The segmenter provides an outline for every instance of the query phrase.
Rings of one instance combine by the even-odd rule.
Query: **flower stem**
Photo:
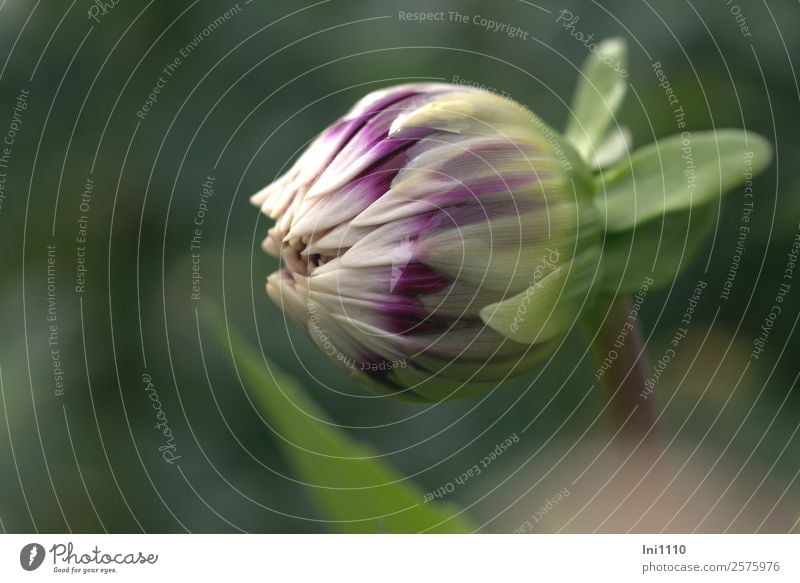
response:
[[[644,348],[638,313],[629,297],[618,297],[604,302],[598,302],[598,308],[586,315],[585,324],[592,343],[592,352],[597,365],[596,376],[604,384],[610,400],[609,407],[613,431],[633,444],[655,445],[656,441],[656,415],[653,395],[644,395],[645,383],[649,373],[649,364]]]

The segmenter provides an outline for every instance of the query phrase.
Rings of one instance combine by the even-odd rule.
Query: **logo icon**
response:
[[[33,571],[40,567],[45,558],[45,550],[43,546],[37,543],[30,543],[23,547],[20,553],[20,563],[23,569],[27,571]]]

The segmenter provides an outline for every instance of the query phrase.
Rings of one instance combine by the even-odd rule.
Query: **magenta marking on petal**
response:
[[[418,105],[422,99],[421,95],[428,99],[427,95],[409,91],[377,102],[372,106],[352,119],[353,122],[358,121],[360,122],[356,131],[347,145],[349,149],[355,147],[365,150],[388,137],[390,127],[394,120],[402,113],[414,105]]]
[[[378,141],[388,135],[388,129],[397,113],[387,116],[385,110],[419,94],[413,88],[390,94],[372,104],[363,111],[352,117],[348,116],[340,119],[325,130],[320,137],[320,143],[315,146],[325,152],[323,165],[326,166],[331,163],[344,151],[352,149],[356,144],[352,144],[353,140],[365,133],[365,135],[375,135],[374,139]]]
[[[388,191],[396,175],[406,164],[408,160],[407,150],[413,144],[408,143],[404,144],[392,144],[392,148],[387,148],[388,153],[363,172],[353,180],[352,187],[360,191],[365,191],[371,202],[375,201]]]
[[[429,333],[439,331],[444,332],[452,323],[452,318],[445,317],[430,313],[415,299],[398,297],[390,301],[376,303],[376,308],[385,314],[385,324],[389,332],[400,335],[405,335]]]
[[[434,131],[423,127],[422,132],[414,132],[404,135],[400,138],[394,137],[389,139],[389,132],[392,124],[396,118],[404,112],[419,106],[431,98],[435,94],[429,93],[408,92],[393,100],[382,109],[378,110],[372,106],[354,119],[363,119],[364,121],[353,134],[346,144],[342,144],[331,164],[347,166],[355,160],[361,160],[366,159],[370,164],[374,161],[382,158],[410,140],[416,140]]]
[[[393,265],[389,285],[390,293],[401,296],[415,296],[423,294],[433,294],[446,288],[451,284],[450,280],[439,274],[423,263],[413,262],[406,265],[397,266]]]
[[[393,110],[384,112],[376,116],[363,126],[353,138],[348,146],[355,149],[360,152],[365,152],[369,151],[375,146],[384,141],[388,136],[388,131],[393,119],[396,117],[397,113]]]
[[[337,159],[333,160],[332,164],[347,162],[358,159],[367,159],[370,167],[395,151],[401,148],[406,148],[416,144],[421,139],[431,134],[434,130],[426,128],[416,128],[414,132],[409,132],[402,137],[389,137],[389,129],[392,119],[396,116],[396,112],[383,112],[392,113],[391,117],[382,115],[382,119],[375,118],[371,123],[366,125],[351,138],[347,146],[340,151]]]
[[[388,192],[395,177],[407,165],[409,158],[408,150],[416,144],[416,138],[400,139],[385,139],[369,153],[375,156],[375,160],[368,168],[363,171],[335,196],[347,195],[358,192],[358,196],[366,196],[370,203],[378,199]]]

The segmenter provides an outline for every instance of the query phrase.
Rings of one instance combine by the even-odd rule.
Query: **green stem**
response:
[[[639,318],[629,297],[618,297],[604,302],[598,302],[598,308],[586,315],[584,319],[589,337],[592,341],[592,351],[597,368],[595,375],[605,387],[610,401],[609,407],[613,431],[634,444],[641,443],[652,445],[656,442],[656,415],[653,395],[644,395],[645,383],[649,373],[649,364],[644,348]]]

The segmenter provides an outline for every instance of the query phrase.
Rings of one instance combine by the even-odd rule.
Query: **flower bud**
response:
[[[592,174],[567,142],[526,108],[511,100],[482,90],[444,84],[410,84],[375,92],[362,99],[348,114],[318,136],[288,172],[251,199],[275,222],[263,244],[266,251],[282,260],[283,268],[268,278],[267,293],[307,330],[319,347],[365,385],[379,392],[433,401],[488,390],[546,357],[576,320],[587,299],[598,264],[600,233],[595,205],[591,204]]]

